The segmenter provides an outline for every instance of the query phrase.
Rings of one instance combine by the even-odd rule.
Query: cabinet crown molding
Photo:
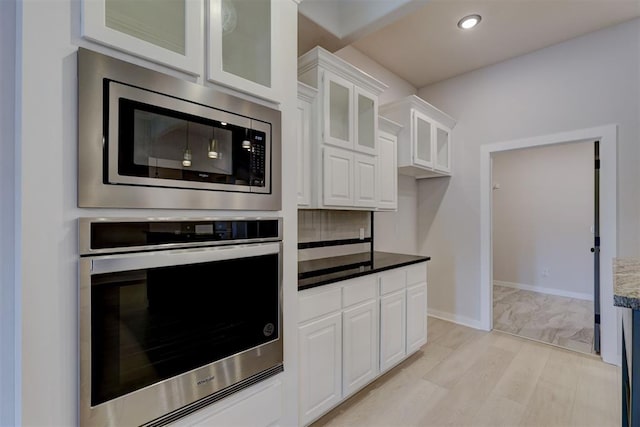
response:
[[[318,91],[317,89],[302,82],[298,81],[298,98],[304,100],[308,102],[313,102],[317,95]]]
[[[389,86],[378,80],[356,67],[319,46],[317,46],[298,58],[298,74],[299,76],[317,67],[328,70],[337,75],[353,82],[357,85],[363,87],[377,96],[381,94]]]
[[[390,133],[397,136],[400,132],[404,126],[383,116],[379,116],[378,121],[378,125],[380,130]]]
[[[379,106],[379,114],[383,116],[388,112],[393,111],[415,109],[427,115],[443,125],[451,129],[455,126],[456,120],[447,114],[416,95],[411,95],[396,101]]]

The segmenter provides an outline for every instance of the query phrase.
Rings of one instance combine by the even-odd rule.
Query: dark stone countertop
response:
[[[298,263],[298,291],[357,277],[427,261],[432,258],[425,256],[421,256],[381,252],[366,252],[357,254],[302,261]]]

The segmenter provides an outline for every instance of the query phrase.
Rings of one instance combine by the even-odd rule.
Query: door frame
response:
[[[618,345],[618,318],[613,302],[613,276],[612,261],[617,254],[617,125],[611,124],[597,127],[488,144],[481,146],[481,232],[480,299],[481,307],[480,318],[481,328],[488,331],[493,330],[493,266],[492,217],[492,158],[495,153],[533,147],[538,147],[563,143],[600,140],[600,228],[601,234],[600,275],[601,327],[601,356],[604,362],[620,365],[620,356]]]

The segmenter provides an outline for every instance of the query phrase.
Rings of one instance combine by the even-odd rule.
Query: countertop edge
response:
[[[635,310],[640,310],[640,259],[636,258],[630,258],[621,257],[613,259],[614,283],[614,306],[623,308],[627,308]]]
[[[298,291],[302,291],[334,283],[352,279],[355,278],[360,277],[398,268],[429,261],[431,260],[431,256],[424,256],[417,259],[406,261],[401,262],[396,264],[383,267],[367,271],[354,273],[344,277],[323,280],[313,284],[298,286]]]

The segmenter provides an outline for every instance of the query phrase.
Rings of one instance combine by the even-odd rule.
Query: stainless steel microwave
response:
[[[258,210],[279,210],[281,206],[281,116],[280,111],[203,86],[81,48],[78,52],[79,127],[78,184],[78,203],[80,207]]]

